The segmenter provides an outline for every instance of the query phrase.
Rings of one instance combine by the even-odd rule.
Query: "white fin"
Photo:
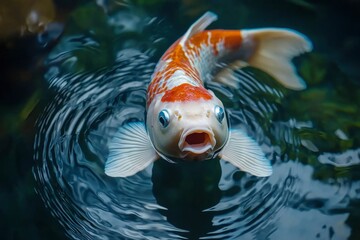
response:
[[[222,159],[231,163],[237,167],[241,170],[249,173],[256,176],[261,177],[266,177],[272,175],[272,167],[269,160],[265,156],[259,145],[255,141],[245,134],[242,130],[237,129],[230,131],[230,136],[229,140],[227,144],[222,151],[220,155]]]
[[[247,62],[252,66],[256,67],[266,72],[272,76],[278,81],[286,87],[295,90],[301,90],[306,88],[306,84],[301,77],[297,75],[296,70],[291,61],[292,58],[298,55],[312,50],[312,43],[302,34],[293,30],[276,28],[263,28],[265,29],[242,30],[242,34],[244,39],[244,43],[255,44],[254,48],[255,52],[253,52]]]
[[[144,169],[153,162],[159,157],[152,145],[149,139],[143,122],[134,122],[125,125],[121,127],[114,137],[112,141],[109,145],[109,155],[105,165],[105,172],[108,176],[115,177],[125,177],[133,175],[140,171]]]
[[[184,35],[180,41],[180,45],[183,46],[184,46],[186,41],[192,36],[195,34],[204,30],[213,22],[217,20],[217,15],[214,13],[209,11],[204,14],[194,23],[193,23]]]

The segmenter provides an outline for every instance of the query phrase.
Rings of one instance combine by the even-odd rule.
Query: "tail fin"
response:
[[[268,73],[286,87],[295,90],[301,90],[306,88],[306,84],[302,78],[296,74],[296,70],[291,61],[292,58],[298,55],[312,50],[312,43],[302,34],[293,30],[276,28],[263,28],[265,29],[242,30],[242,34],[245,41],[249,40],[255,44],[255,51],[248,60],[248,63],[252,66],[256,67]]]

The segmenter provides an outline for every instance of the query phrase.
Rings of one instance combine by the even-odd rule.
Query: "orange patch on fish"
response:
[[[182,84],[180,85],[175,87],[165,93],[161,99],[162,102],[170,102],[181,101],[179,102],[188,101],[194,101],[202,99],[207,100],[211,100],[212,96],[205,88],[201,87],[193,86],[189,84]]]
[[[210,42],[214,56],[217,56],[221,50],[217,47],[219,43],[223,42],[225,50],[233,50],[238,49],[241,47],[242,41],[241,31],[237,30],[209,30],[207,31],[200,32],[191,37],[188,42],[187,46],[193,46],[197,56],[199,56],[200,47],[203,43],[204,44],[208,45]]]

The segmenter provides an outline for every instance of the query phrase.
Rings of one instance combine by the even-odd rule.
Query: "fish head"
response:
[[[151,141],[158,154],[164,158],[171,161],[182,160],[203,160],[210,159],[216,156],[219,151],[224,147],[228,139],[229,133],[227,117],[222,102],[212,93],[213,97],[209,100],[200,99],[195,101],[178,101],[168,102],[156,101],[148,107],[147,120],[147,130]]]

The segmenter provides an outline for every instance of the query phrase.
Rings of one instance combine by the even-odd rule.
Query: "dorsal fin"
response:
[[[206,27],[210,25],[213,22],[217,20],[217,15],[214,13],[209,11],[204,14],[194,23],[193,23],[184,35],[180,41],[180,45],[183,46],[188,39],[195,34],[202,31],[206,29]]]

